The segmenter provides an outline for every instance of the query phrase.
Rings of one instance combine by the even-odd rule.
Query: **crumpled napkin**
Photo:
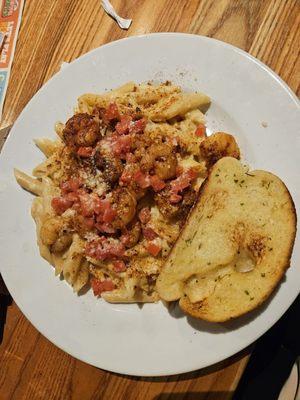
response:
[[[112,5],[109,0],[101,0],[101,2],[102,6],[106,13],[112,17],[118,24],[121,29],[125,29],[127,30],[130,26],[132,22],[132,19],[125,19],[119,16]]]

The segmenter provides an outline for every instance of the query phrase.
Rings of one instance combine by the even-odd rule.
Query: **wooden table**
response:
[[[13,123],[23,108],[40,87],[58,70],[63,61],[71,61],[84,53],[105,43],[128,36],[153,32],[170,31],[187,32],[209,36],[228,42],[247,51],[264,62],[279,74],[296,93],[300,94],[300,61],[299,54],[300,32],[300,0],[125,0],[112,1],[122,16],[134,18],[130,31],[121,31],[114,21],[107,16],[100,7],[100,0],[26,0],[25,8],[1,124],[1,128]],[[77,360],[58,349],[40,334],[21,313],[14,303],[9,309],[3,342],[0,348],[0,400],[36,399],[55,400],[141,399],[145,400],[170,399],[178,400],[183,399],[230,399],[247,362],[249,349],[211,368],[183,375],[164,378],[139,378],[122,376],[100,370]],[[0,137],[0,143],[6,139]]]

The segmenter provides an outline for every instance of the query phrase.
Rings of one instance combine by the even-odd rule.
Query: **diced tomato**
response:
[[[158,245],[154,242],[149,242],[146,247],[148,252],[153,256],[156,257],[159,253],[161,250],[161,246]]]
[[[81,157],[86,158],[91,157],[93,153],[93,147],[79,147],[78,151],[77,149],[77,154]]]
[[[65,193],[64,198],[70,201],[74,202],[74,203],[79,201],[79,195],[75,192],[70,192],[66,194]]]
[[[101,199],[97,198],[99,199],[95,202],[94,212],[98,215],[97,220],[99,222],[109,223],[113,221],[117,213],[112,207],[110,201],[107,199]]]
[[[183,173],[177,178],[171,182],[171,193],[175,193],[176,195],[179,191],[180,192],[189,186],[191,181],[187,175]]]
[[[86,189],[82,188],[80,188],[76,191],[76,195],[77,193],[79,195],[88,193]]]
[[[132,121],[132,117],[128,115],[123,115],[121,118],[120,122],[117,123],[115,128],[118,134],[123,135],[128,134],[129,132],[130,125]]]
[[[71,192],[74,192],[80,188],[81,184],[81,182],[79,178],[72,178],[68,180],[61,183],[60,186],[63,195],[64,194]]]
[[[116,210],[115,210],[110,207],[111,208],[108,208],[104,211],[103,216],[103,221],[106,223],[111,223],[115,218],[117,214]]]
[[[92,218],[87,218],[87,217],[83,219],[83,223],[86,228],[91,229],[94,227],[95,223],[94,219]]]
[[[59,215],[63,214],[68,208],[72,207],[73,203],[73,202],[63,197],[54,197],[51,202],[51,205],[55,212]]]
[[[119,182],[121,185],[128,184],[132,181],[133,175],[133,171],[125,167],[119,180]]]
[[[173,204],[175,204],[181,201],[182,200],[182,196],[174,193],[170,195],[170,202]]]
[[[120,242],[116,243],[110,244],[109,250],[111,254],[112,255],[118,257],[122,257],[124,255],[125,249],[122,243]]]
[[[141,209],[138,216],[139,216],[140,221],[144,224],[145,224],[150,221],[151,217],[151,213],[149,208],[147,207],[145,207]]]
[[[171,194],[177,194],[189,186],[193,180],[197,177],[198,174],[194,169],[190,168],[190,169],[184,172],[178,177],[172,181],[171,182]]]
[[[199,137],[204,137],[206,133],[206,128],[204,124],[200,123],[197,128],[195,132],[195,135]]]
[[[130,233],[128,232],[123,233],[120,237],[120,240],[123,245],[125,246],[129,243],[130,239]]]
[[[156,232],[150,227],[146,227],[142,229],[144,237],[148,240],[153,240],[158,236]]]
[[[113,262],[114,269],[115,273],[116,271],[117,273],[126,271],[126,266],[124,262],[125,261],[119,260],[117,260]]]
[[[111,291],[115,289],[116,288],[114,283],[109,279],[104,280],[102,281],[96,278],[91,278],[91,279],[90,283],[93,290],[94,295],[97,296],[101,295],[101,293],[107,291]]]
[[[126,154],[131,150],[132,139],[130,135],[122,135],[124,136],[113,137],[112,142],[112,147],[113,153],[121,158],[126,158]]]
[[[98,230],[102,233],[112,234],[115,233],[115,229],[112,227],[110,223],[103,223],[97,222],[95,225]]]
[[[131,153],[127,153],[126,156],[126,161],[129,163],[134,163],[136,160],[135,156],[133,156],[135,155]]]
[[[120,119],[120,115],[116,103],[110,103],[104,114],[104,119],[109,122],[113,121],[114,120],[118,120]]]
[[[80,214],[81,212],[81,207],[80,202],[78,197],[78,201],[75,201],[73,204],[72,208]]]
[[[144,189],[150,186],[151,184],[150,180],[150,176],[141,172],[142,171],[138,171],[134,174],[134,178],[133,176],[135,182],[138,183],[139,186]]]
[[[79,194],[80,204],[80,212],[83,216],[88,217],[94,216],[93,215],[95,210],[100,207],[99,205],[101,201],[97,194],[95,193],[87,194],[89,193]]]
[[[166,185],[164,181],[160,179],[157,175],[152,175],[154,176],[150,176],[150,181],[154,191],[157,192],[163,189]]]
[[[102,236],[97,239],[87,243],[86,246],[85,251],[87,255],[93,258],[102,259],[104,260],[107,256],[107,246],[105,246],[107,239],[103,236]]]
[[[196,177],[197,179],[198,173],[194,168],[189,168],[186,172],[187,176],[189,177],[191,181],[195,179]]]
[[[183,173],[183,167],[178,165],[176,168],[176,174],[177,178],[179,176]]]
[[[108,258],[118,257],[122,257],[124,255],[125,249],[122,243],[120,242],[112,242],[103,236],[98,239],[90,242],[86,244],[86,254],[89,256],[98,260],[104,260]]]
[[[96,203],[94,209],[95,214],[99,215],[103,213],[104,209],[107,209],[105,208],[109,207],[109,200],[105,199],[100,199],[99,197],[99,201],[95,202]]]
[[[131,133],[137,134],[138,133],[142,133],[146,127],[147,121],[145,118],[141,118],[141,119],[135,121],[130,124],[129,131]]]

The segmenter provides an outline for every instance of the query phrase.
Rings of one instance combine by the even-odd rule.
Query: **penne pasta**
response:
[[[53,265],[55,269],[55,275],[59,275],[63,272],[65,260],[65,258],[63,254],[53,253],[52,254]]]
[[[193,203],[188,198],[181,210],[179,202],[184,194],[176,194],[175,204],[161,204],[157,199],[163,190],[177,181],[178,168],[194,172],[184,178],[186,192],[193,198],[207,175],[206,163],[201,159],[200,144],[204,138],[195,134],[196,129],[206,123],[203,113],[210,103],[209,97],[201,93],[183,93],[180,87],[169,83],[157,84],[129,82],[113,90],[100,94],[86,93],[78,98],[75,114],[65,123],[57,122],[54,129],[59,139],[37,138],[35,143],[45,156],[45,160],[34,168],[31,176],[15,169],[16,180],[24,188],[37,196],[32,203],[32,216],[36,224],[37,241],[41,255],[55,268],[55,274],[63,277],[76,293],[90,283],[95,295],[101,295],[106,301],[115,303],[154,302],[159,300],[156,288],[156,280],[166,257],[177,238],[183,221]],[[165,211],[180,210],[178,216],[165,216]],[[139,213],[145,209],[148,213],[144,222]],[[133,172],[126,177],[127,167]]]
[[[32,216],[35,221],[36,225],[37,239],[38,246],[40,251],[40,255],[45,259],[51,264],[53,264],[52,254],[51,253],[49,247],[44,244],[41,238],[40,232],[43,224],[43,220],[42,219],[44,215],[43,210],[43,204],[41,197],[38,197],[34,199],[32,206],[31,212]]]
[[[43,211],[44,215],[49,215],[53,214],[53,211],[51,203],[53,198],[54,197],[59,194],[59,188],[53,185],[53,183],[50,178],[46,177],[42,178],[42,189],[43,187],[42,193],[43,207]]]
[[[83,242],[76,233],[73,236],[73,241],[67,252],[65,260],[63,265],[63,269],[62,273],[67,282],[73,287],[78,274],[79,273],[83,258]]]
[[[38,148],[43,152],[46,157],[50,157],[58,148],[59,147],[59,143],[56,141],[51,140],[46,138],[38,138],[34,140],[34,141]]]
[[[43,186],[40,180],[33,178],[32,177],[17,169],[14,169],[14,174],[17,181],[21,187],[30,192],[34,194],[39,196],[42,194],[43,190]]]
[[[55,126],[54,128],[55,132],[62,141],[63,139],[63,130],[65,125],[64,124],[60,122],[56,122]]]
[[[194,109],[201,108],[208,108],[210,101],[209,97],[205,95],[198,93],[191,93],[187,94],[173,95],[169,98],[165,99],[164,98],[158,103],[157,107],[150,111],[150,118],[154,121],[159,122],[169,120],[177,116],[183,116],[188,112]]]
[[[74,292],[78,293],[88,282],[89,278],[89,273],[88,262],[85,260],[83,260],[80,265],[79,269],[74,282],[73,284],[73,288]]]

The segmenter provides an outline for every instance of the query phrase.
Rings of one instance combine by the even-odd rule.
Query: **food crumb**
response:
[[[267,128],[268,127],[268,123],[266,121],[262,121],[261,123],[262,127]]]

